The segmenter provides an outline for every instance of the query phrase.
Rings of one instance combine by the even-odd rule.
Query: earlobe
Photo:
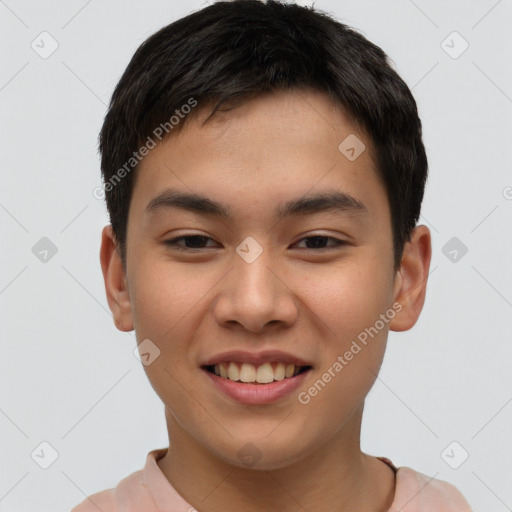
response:
[[[100,260],[104,281],[106,294],[109,307],[113,315],[114,323],[119,330],[126,332],[134,330],[131,308],[130,296],[126,284],[126,277],[121,258],[117,249],[117,244],[111,225],[106,225],[102,231],[102,238],[100,252]]]
[[[424,304],[431,257],[431,236],[429,230],[425,225],[415,227],[409,240],[405,245],[400,268],[397,274],[395,282],[395,301],[402,307],[390,323],[390,329],[394,331],[404,331],[413,327],[419,316]]]

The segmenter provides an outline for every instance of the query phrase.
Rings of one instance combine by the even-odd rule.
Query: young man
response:
[[[237,0],[213,4],[160,30],[140,46],[117,86],[100,136],[103,176],[111,224],[103,229],[101,260],[108,301],[118,330],[135,330],[146,375],[165,406],[170,448],[150,451],[144,468],[123,479],[116,488],[92,495],[75,508],[73,512],[102,511],[212,511],[417,512],[470,511],[468,504],[453,486],[360,451],[360,431],[364,402],[382,363],[389,330],[402,331],[413,327],[423,306],[431,254],[430,232],[417,225],[427,172],[427,163],[415,101],[406,85],[389,65],[382,50],[351,29],[314,10],[271,1]]]

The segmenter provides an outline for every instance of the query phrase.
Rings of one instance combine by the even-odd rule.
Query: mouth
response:
[[[311,365],[299,365],[277,361],[267,362],[260,364],[253,364],[244,362],[230,361],[225,361],[214,365],[203,365],[203,369],[221,378],[239,383],[264,385],[279,381],[289,380],[312,369]]]
[[[303,385],[309,374],[314,368],[308,360],[304,360],[290,353],[279,350],[266,350],[259,352],[252,352],[235,349],[218,354],[200,362],[200,368],[213,386],[212,390],[240,404],[247,405],[267,405],[282,400],[289,399],[298,388]]]

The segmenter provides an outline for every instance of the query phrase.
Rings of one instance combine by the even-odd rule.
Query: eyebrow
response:
[[[308,194],[279,205],[275,211],[276,218],[280,220],[290,216],[311,215],[323,212],[352,213],[368,213],[367,208],[361,201],[346,193],[337,191],[328,191],[314,194]],[[147,214],[152,215],[160,211],[168,209],[184,209],[195,213],[227,220],[233,220],[232,210],[229,205],[221,203],[195,193],[189,193],[168,189],[150,200],[145,209]]]

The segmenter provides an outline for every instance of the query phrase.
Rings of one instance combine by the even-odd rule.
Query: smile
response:
[[[206,366],[206,370],[222,378],[237,382],[248,383],[266,384],[291,378],[311,368],[311,366],[299,366],[291,363],[275,362],[266,362],[260,365],[256,365],[249,363],[242,363],[230,361],[226,361],[218,364]]]

